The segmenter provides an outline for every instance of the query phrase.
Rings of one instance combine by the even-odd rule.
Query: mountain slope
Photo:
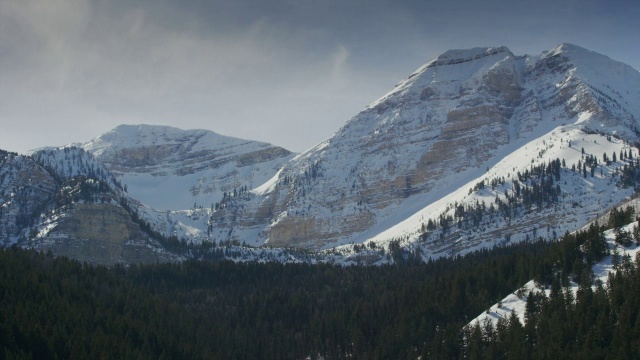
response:
[[[589,284],[595,291],[597,283],[604,284],[608,284],[609,273],[615,273],[624,267],[620,265],[622,258],[627,257],[630,261],[634,261],[640,252],[640,246],[635,242],[631,242],[626,245],[619,244],[616,239],[616,232],[622,232],[631,235],[636,227],[640,225],[637,221],[632,223],[624,225],[617,230],[613,229],[605,231],[602,235],[606,245],[607,255],[600,261],[592,265],[590,270],[593,275]],[[552,290],[540,284],[537,284],[535,280],[531,280],[496,304],[492,305],[488,310],[474,319],[467,325],[470,327],[487,322],[491,322],[495,326],[499,319],[507,320],[513,311],[519,319],[524,325],[527,298],[530,293],[544,293],[548,298]],[[572,280],[566,287],[570,290],[575,297],[580,285]]]
[[[151,263],[179,260],[180,256],[167,251],[158,240],[166,240],[152,231],[145,221],[138,216],[137,212],[142,205],[127,195],[118,182],[102,164],[81,148],[69,146],[60,148],[48,148],[37,150],[30,156],[0,152],[0,242],[5,246],[16,244],[21,247],[30,248],[97,264],[132,263]]]
[[[483,194],[474,184],[501,178],[502,194],[515,184],[508,178],[535,166],[564,158],[567,186],[561,183],[560,193],[576,195],[570,200],[560,195],[561,207],[536,206],[517,221],[538,222],[558,231],[581,226],[594,210],[579,211],[570,226],[558,226],[550,221],[569,204],[597,199],[610,201],[607,193],[617,188],[610,176],[627,162],[605,164],[594,186],[582,183],[570,166],[585,163],[586,155],[601,158],[604,153],[628,151],[638,140],[640,74],[628,66],[573,45],[563,44],[538,56],[515,56],[505,47],[449,51],[423,66],[352,119],[330,139],[289,161],[274,179],[242,199],[233,199],[211,217],[215,239],[239,239],[258,245],[327,248],[349,243],[361,243],[373,238],[379,243],[401,240],[416,243],[422,236],[420,229],[430,218],[437,223],[440,215],[453,214],[454,203],[470,203],[482,197],[495,199],[496,190]],[[427,253],[464,250],[496,236],[491,233],[500,226],[510,223],[512,216],[504,216],[503,221],[487,226],[487,235],[470,244],[462,233],[448,238],[445,244],[426,248]],[[615,193],[611,205],[630,194],[630,190]],[[513,229],[513,235],[535,233],[530,225],[527,229]],[[585,155],[574,156],[578,144],[588,149]],[[402,222],[414,214],[423,221]],[[527,147],[509,160],[503,159]],[[467,197],[470,184],[474,197]],[[547,213],[543,218],[537,216],[543,209]],[[589,146],[593,141],[601,146]]]
[[[253,187],[263,183],[276,173],[282,164],[293,156],[289,151],[265,143],[243,140],[224,136],[205,130],[184,130],[163,126],[141,125],[122,125],[82,145],[82,148],[92,154],[122,182],[133,197],[158,210],[183,210],[193,208],[195,203],[201,206],[208,207],[222,199],[224,193],[231,193],[242,186]]]

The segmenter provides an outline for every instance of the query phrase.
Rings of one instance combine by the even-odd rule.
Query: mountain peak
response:
[[[550,50],[545,51],[541,54],[541,58],[552,57],[552,56],[563,55],[572,58],[588,56],[596,56],[603,57],[605,56],[576,45],[568,43],[561,43],[556,46]]]
[[[637,73],[638,71],[634,69],[630,66],[621,62],[614,60],[607,56],[573,44],[565,43],[561,43],[550,50],[542,52],[540,58],[543,59],[558,56],[563,56],[569,59],[571,63],[579,67],[588,67],[593,69],[608,76],[613,75],[615,76],[623,72]],[[590,74],[590,76],[594,76],[594,74]]]
[[[509,52],[508,48],[504,46],[498,47],[476,47],[468,49],[452,49],[445,52],[437,57],[437,59],[444,60],[453,60],[460,59],[477,58],[503,52]]]
[[[136,125],[122,124],[82,145],[84,149],[93,153],[97,156],[101,156],[102,152],[119,148],[127,148],[164,145],[181,144],[189,144],[196,149],[204,149],[237,146],[249,143],[253,143],[259,146],[268,146],[269,144],[221,135],[212,131],[200,129],[185,130],[170,126],[141,124]]]
[[[479,59],[485,57],[498,54],[505,53],[511,54],[510,50],[504,46],[498,47],[477,47],[469,49],[459,49],[449,50],[440,55],[426,65],[427,68],[435,66],[452,65]]]
[[[267,143],[247,140],[221,135],[209,130],[184,130],[174,127],[158,125],[120,125],[110,131],[82,145],[82,148],[89,152],[106,165],[119,181],[127,185],[130,193],[146,204],[158,209],[186,210],[195,202],[208,205],[222,198],[224,193],[229,193],[239,186],[256,186],[271,178],[283,164],[293,156],[288,150]]]
[[[181,137],[187,134],[191,135],[202,134],[209,134],[217,136],[222,136],[213,132],[205,130],[185,130],[170,126],[141,124],[136,125],[126,124],[122,124],[95,139],[113,143],[128,144],[136,144],[144,143],[150,140],[152,141],[156,141],[160,139],[168,139],[177,137]]]

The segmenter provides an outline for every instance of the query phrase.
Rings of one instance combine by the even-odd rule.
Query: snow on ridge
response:
[[[434,60],[430,62],[431,66],[447,65],[455,63],[478,59],[483,57],[507,52],[511,53],[507,47],[503,46],[497,47],[478,47],[467,49],[457,49],[449,50],[439,56]]]
[[[458,177],[467,181],[458,185],[454,182],[450,183],[455,189],[444,188],[437,191],[415,196],[412,203],[422,203],[428,205],[417,210],[410,204],[398,210],[393,217],[404,219],[389,227],[385,228],[386,223],[380,223],[369,230],[348,240],[352,242],[374,242],[378,244],[385,244],[393,240],[409,236],[412,241],[417,241],[421,233],[421,227],[428,219],[437,220],[438,215],[449,212],[453,203],[471,204],[477,200],[491,203],[499,193],[493,192],[488,195],[469,191],[476,184],[482,181],[488,184],[491,180],[502,176],[509,179],[518,172],[524,173],[531,165],[545,164],[557,158],[566,160],[567,167],[577,164],[582,156],[581,150],[585,149],[586,154],[592,154],[600,159],[603,153],[611,154],[630,148],[622,142],[614,138],[609,141],[604,136],[593,134],[586,134],[573,125],[557,127],[550,132],[523,144],[515,144],[502,150],[496,157],[497,163],[484,171],[480,170],[459,175]],[[610,198],[627,197],[627,192],[621,190]],[[594,188],[594,192],[602,193],[606,189]]]
[[[629,69],[636,73],[639,71],[622,62],[612,59],[607,56],[591,50],[569,43],[562,43],[549,50],[543,52],[540,56],[541,59],[547,58],[560,55],[567,58],[576,65],[585,65],[590,62],[592,68],[600,68],[600,70],[611,70],[612,67],[620,67]]]
[[[418,88],[434,84],[441,86],[448,82],[469,80],[482,75],[491,67],[508,58],[519,59],[516,66],[532,67],[540,61],[558,55],[564,55],[577,70],[573,74],[588,84],[596,87],[596,91],[603,93],[621,105],[632,110],[632,114],[636,119],[640,119],[640,89],[637,85],[640,81],[640,72],[625,64],[603,55],[572,44],[562,43],[550,50],[543,52],[539,55],[530,55],[516,56],[506,47],[481,47],[458,50],[450,50],[438,56],[419,68],[406,78],[401,81],[391,90],[365,107],[365,112],[375,108],[382,104],[387,100],[404,93],[409,93],[412,88]],[[360,116],[356,115],[347,122],[345,126]]]
[[[450,50],[435,58],[419,68],[406,78],[400,82],[389,92],[370,104],[364,109],[370,109],[376,107],[387,99],[416,85],[425,86],[431,83],[444,83],[454,81],[462,81],[467,80],[484,73],[501,59],[515,57],[507,47],[501,46],[499,47],[481,47],[464,50]]]
[[[508,320],[512,312],[515,312],[521,323],[525,324],[525,312],[527,296],[531,291],[535,293],[544,292],[547,297],[550,295],[551,289],[542,289],[536,285],[534,280],[531,280],[503,299],[469,322],[469,327],[489,321],[495,326],[499,319],[503,319]],[[615,273],[616,271],[612,263],[612,256],[608,255],[602,260],[592,266],[595,281],[600,281],[606,285],[609,273]],[[618,248],[620,257],[629,255],[631,259],[635,259],[640,252],[640,246],[634,244],[627,247],[620,246],[615,243],[615,234],[614,230],[606,230],[604,234],[610,249]],[[623,230],[632,233],[633,228],[640,225],[637,221],[622,227]],[[571,281],[570,288],[575,297],[579,286],[575,282]]]
[[[112,148],[124,148],[168,144],[176,144],[191,143],[193,151],[200,150],[206,150],[218,148],[243,146],[252,149],[273,146],[267,143],[259,142],[221,135],[210,130],[198,129],[184,130],[174,127],[159,125],[120,125],[106,133],[101,135],[82,145],[84,149],[91,152],[99,157],[106,151],[111,151]]]
[[[561,54],[571,54],[569,53],[578,54],[582,54],[589,53],[598,54],[577,45],[569,43],[562,43],[557,45],[550,50],[542,52],[542,57],[549,57]]]
[[[261,185],[250,191],[256,195],[263,195],[272,191],[278,183],[280,174],[281,174],[284,168],[280,168],[276,174],[270,179]]]
[[[541,60],[555,56],[562,56],[568,60],[575,69],[571,76],[576,77],[591,87],[595,97],[606,97],[605,101],[612,102],[616,106],[621,106],[632,111],[630,115],[634,117],[636,121],[640,120],[640,89],[638,85],[640,81],[640,71],[626,64],[599,53],[574,45],[565,43],[557,46],[553,49],[542,54]],[[630,114],[617,114],[622,118]]]

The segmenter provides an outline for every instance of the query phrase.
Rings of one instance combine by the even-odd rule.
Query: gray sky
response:
[[[300,152],[331,136],[340,126],[418,67],[448,49],[506,45],[516,54],[537,54],[563,42],[574,43],[640,69],[640,1],[581,0],[490,1],[464,0],[423,1],[385,0],[195,0],[0,0],[0,149],[23,152],[37,147],[87,141],[123,123],[163,124],[184,128],[203,128],[227,135],[273,143]]]

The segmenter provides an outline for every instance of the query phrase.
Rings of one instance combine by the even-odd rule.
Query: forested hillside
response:
[[[596,342],[583,338],[600,354],[608,354],[611,347],[630,346],[636,342],[638,301],[630,301],[638,288],[636,267],[625,259],[622,271],[606,286],[593,291],[590,301],[569,305],[573,299],[562,292],[561,285],[578,272],[588,274],[588,262],[605,255],[597,245],[603,227],[593,226],[589,230],[556,242],[531,242],[423,264],[413,263],[410,256],[403,265],[373,267],[267,263],[199,262],[107,268],[81,264],[77,261],[15,248],[0,251],[1,328],[0,341],[5,358],[217,358],[221,359],[290,358],[368,359],[427,358],[452,359],[475,354],[522,355],[532,354],[549,341],[543,333],[530,337],[532,325],[541,330],[556,319],[563,321],[567,342],[559,341],[553,345],[570,355],[579,345],[566,330],[574,328],[574,324],[594,324],[603,332]],[[469,320],[533,277],[552,286],[554,296],[549,299],[538,299],[527,326],[503,322],[486,336],[478,329],[462,330]],[[625,320],[623,337],[611,327],[619,320]],[[579,313],[592,307],[596,310],[587,321]],[[621,211],[619,217],[628,217],[630,212]],[[503,346],[517,346],[512,352]],[[562,274],[558,278],[547,274]]]
[[[561,241],[564,250],[556,254],[555,265],[539,268],[536,273],[534,288],[526,292],[524,287],[503,300],[515,298],[525,306],[517,306],[519,314],[512,311],[503,315],[489,311],[474,320],[464,331],[464,357],[475,359],[531,359],[535,358],[590,359],[636,359],[640,351],[640,316],[638,298],[640,294],[640,228],[636,222],[632,222],[633,207],[619,210],[615,208],[610,215],[606,226],[612,229],[604,233],[594,224],[586,231],[565,235]],[[514,310],[514,301],[509,306]],[[502,300],[497,307],[502,308]]]

